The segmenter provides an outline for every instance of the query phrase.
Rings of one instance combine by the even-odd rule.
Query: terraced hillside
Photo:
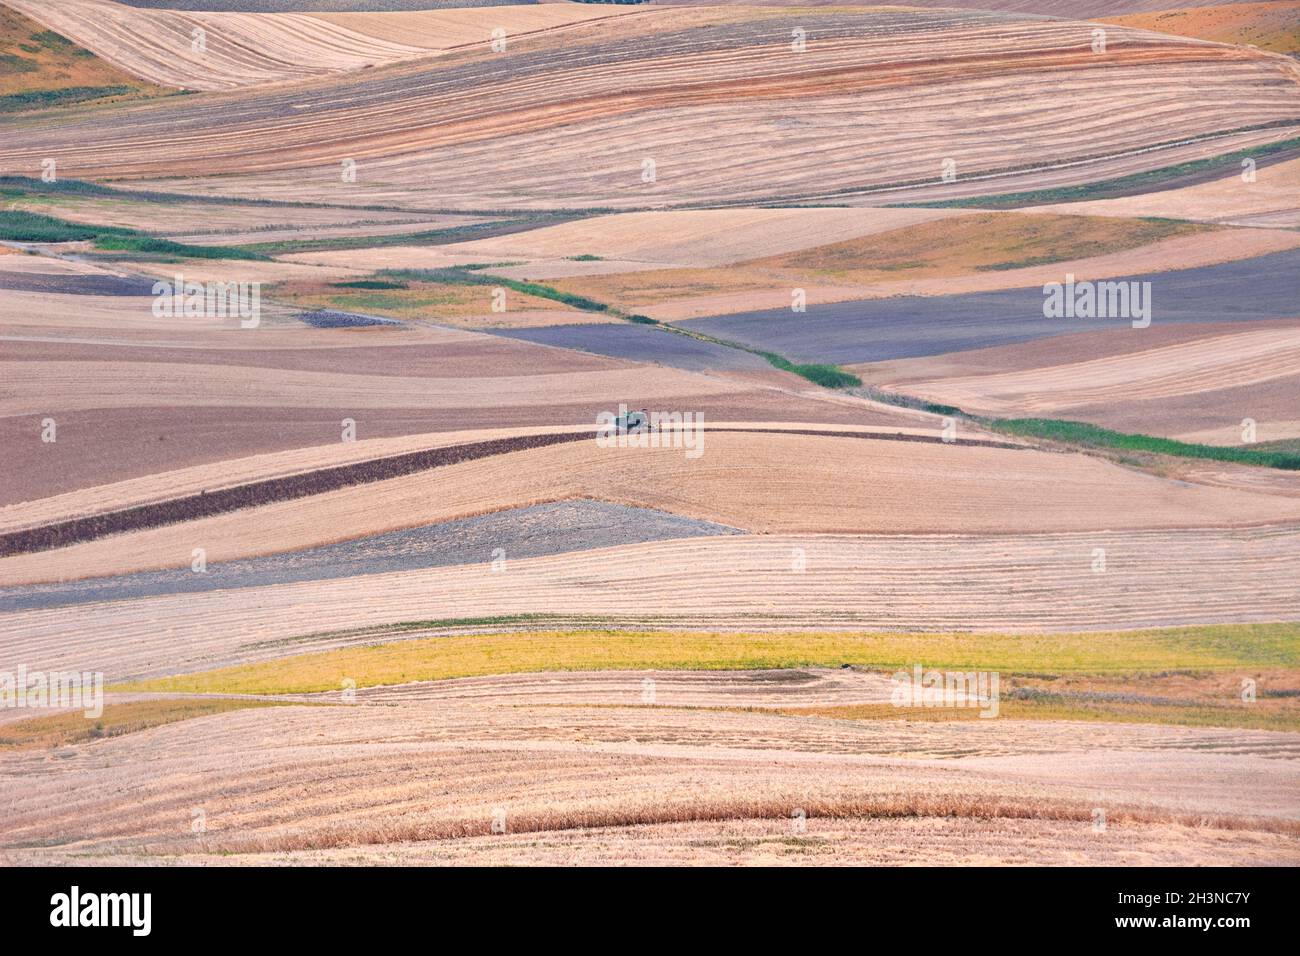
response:
[[[32,0],[11,0],[12,7],[85,45],[107,61],[151,83],[191,90],[222,90],[368,68],[391,62],[421,58],[461,46],[491,43],[494,28],[521,36],[615,14],[625,9],[621,6],[562,3],[403,12],[275,13],[207,12],[213,5],[202,5],[203,12],[137,8],[108,0],[68,0],[53,6]]]
[[[1105,765],[1080,746],[1077,725],[1045,735],[1040,721],[1001,721],[994,737],[978,727],[891,722],[888,726],[776,714],[660,709],[631,704],[594,711],[578,706],[521,705],[506,683],[464,703],[251,708],[123,734],[71,751],[54,772],[37,751],[5,753],[0,760],[31,785],[4,795],[2,833],[8,859],[63,859],[64,816],[88,820],[75,844],[79,858],[256,862],[392,859],[441,863],[530,859],[539,862],[943,862],[979,858],[1010,862],[1064,862],[1080,851],[1108,862],[1295,862],[1295,829],[1281,813],[1295,784],[1292,734],[1194,729],[1107,728],[1096,736],[1121,756]],[[1090,833],[1095,805],[1108,808],[1108,832],[1099,838]],[[638,701],[642,677],[628,674],[622,699]],[[206,825],[197,832],[179,825],[201,807]],[[289,812],[305,789],[317,796],[301,811]],[[1209,788],[1205,777],[1226,769],[1225,783]],[[105,786],[109,766],[128,767]],[[732,700],[749,702],[743,686]]]
[[[653,207],[685,203],[741,204],[769,199],[865,203],[874,189],[940,182],[946,158],[956,163],[958,189],[1004,190],[1001,174],[1036,166],[1039,185],[1087,181],[1284,138],[1300,119],[1295,62],[1271,54],[1111,27],[1105,54],[1093,53],[1089,24],[984,12],[816,10],[796,16],[777,9],[713,7],[646,11],[600,19],[560,34],[523,37],[499,55],[484,44],[425,62],[275,88],[213,95],[199,109],[156,107],[70,124],[32,124],[20,141],[0,147],[0,172],[29,173],[50,156],[72,177],[125,179],[185,191],[334,202],[383,202],[465,209],[544,207]],[[812,38],[805,54],[790,49],[796,26]],[[356,183],[340,182],[340,162],[357,162]],[[164,161],[152,146],[163,129],[172,145]],[[882,120],[904,107],[910,120],[905,128]],[[1004,147],[1009,138],[1019,142],[1014,157]]]

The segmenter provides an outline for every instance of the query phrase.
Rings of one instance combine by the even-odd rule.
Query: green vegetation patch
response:
[[[454,285],[499,286],[521,293],[559,302],[582,311],[622,315],[608,305],[582,296],[560,291],[544,284],[507,278],[480,271],[491,265],[476,266],[460,266],[431,269],[413,269],[385,270],[379,275],[391,277],[395,279]]]
[[[236,246],[212,246],[187,244],[140,234],[96,236],[96,247],[104,251],[132,252],[170,257],[236,260],[268,260],[267,256]]]
[[[810,364],[793,363],[781,356],[774,353],[759,351],[758,354],[765,358],[773,367],[795,374],[824,387],[834,389],[862,386],[861,379],[835,365],[814,363]]]
[[[370,290],[401,290],[409,288],[408,283],[396,281],[373,279],[365,279],[332,283],[333,288],[342,288]]]
[[[0,210],[0,239],[23,242],[57,242],[94,240],[100,237],[125,236],[132,234],[132,230],[119,227],[101,227],[69,222],[45,215],[17,210]]]
[[[136,92],[132,87],[116,85],[114,86],[85,86],[50,89],[32,90],[15,93],[0,95],[0,113],[8,113],[92,101],[114,96],[119,96]]]
[[[999,419],[976,417],[974,421],[991,430],[1022,437],[1047,439],[1092,448],[1108,448],[1148,452],[1186,458],[1204,459],[1300,471],[1300,452],[1190,443],[1140,434],[1122,433],[1087,423],[1064,420],[1030,418],[1024,419]]]
[[[427,230],[371,236],[358,235],[312,239],[287,239],[247,244],[247,249],[271,255],[308,251],[324,251],[408,245],[440,245],[503,236],[570,221],[581,216],[571,213],[540,213],[456,226],[451,226]]]
[[[191,245],[153,237],[129,228],[78,223],[62,220],[55,217],[19,210],[0,210],[0,239],[22,242],[50,242],[93,241],[98,249],[119,252],[129,252],[172,257],[219,259],[263,260],[268,257],[237,246],[227,247]]]
[[[795,374],[824,387],[837,389],[863,386],[860,378],[834,365],[813,363],[795,363],[776,353],[754,348],[734,341],[719,338],[692,330],[688,330],[662,322],[661,327],[667,330],[703,341],[756,355],[764,359],[775,368]]]

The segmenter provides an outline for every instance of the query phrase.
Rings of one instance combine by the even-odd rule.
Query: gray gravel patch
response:
[[[90,603],[338,578],[406,570],[490,562],[503,554],[505,561],[644,542],[741,533],[739,529],[659,511],[590,500],[572,500],[529,507],[399,531],[292,553],[210,564],[203,574],[180,568],[68,582],[0,588],[0,612],[57,607]]]
[[[312,327],[326,329],[360,327],[382,325],[404,325],[400,320],[363,314],[324,309],[295,314],[294,318]]]

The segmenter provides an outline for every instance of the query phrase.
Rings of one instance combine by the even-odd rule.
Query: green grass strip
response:
[[[269,257],[238,246],[217,246],[193,245],[142,235],[109,235],[96,237],[96,248],[107,251],[135,252],[187,258],[266,261]]]
[[[135,92],[134,87],[120,86],[83,86],[58,89],[36,90],[0,95],[0,113],[10,113],[85,102]]]
[[[482,286],[499,286],[524,294],[559,302],[580,310],[622,316],[619,312],[608,305],[585,297],[564,292],[539,283],[510,279],[477,270],[484,267],[457,266],[434,269],[411,269],[383,270],[380,275],[399,280],[407,280],[446,284]]]
[[[972,419],[990,430],[1021,437],[1048,439],[1091,448],[1109,448],[1262,466],[1290,470],[1300,470],[1300,453],[1255,449],[1236,446],[1218,446],[1185,442],[1141,434],[1123,433],[1087,423],[1065,420],[1031,418],[1021,419],[996,419],[976,417]]]
[[[190,245],[153,237],[132,229],[71,222],[54,217],[20,210],[0,210],[0,239],[22,242],[46,242],[93,241],[97,248],[107,251],[133,252],[190,258],[254,260],[264,260],[268,257],[237,246],[227,247]]]
[[[657,326],[665,330],[706,342],[760,356],[774,367],[800,376],[821,386],[834,389],[861,386],[861,379],[833,365],[795,363],[777,354],[660,322],[644,315],[630,314],[610,305],[582,296],[561,291],[540,283],[504,278],[481,270],[491,266],[457,266],[437,269],[407,269],[385,270],[378,274],[392,279],[454,284],[502,286],[518,292],[563,303],[579,310],[604,314],[633,323]]]

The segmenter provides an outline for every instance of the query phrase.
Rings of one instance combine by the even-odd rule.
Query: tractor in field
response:
[[[629,411],[624,409],[615,422],[615,429],[617,434],[627,434],[643,430],[647,430],[650,426],[649,418],[645,409],[637,411]]]

